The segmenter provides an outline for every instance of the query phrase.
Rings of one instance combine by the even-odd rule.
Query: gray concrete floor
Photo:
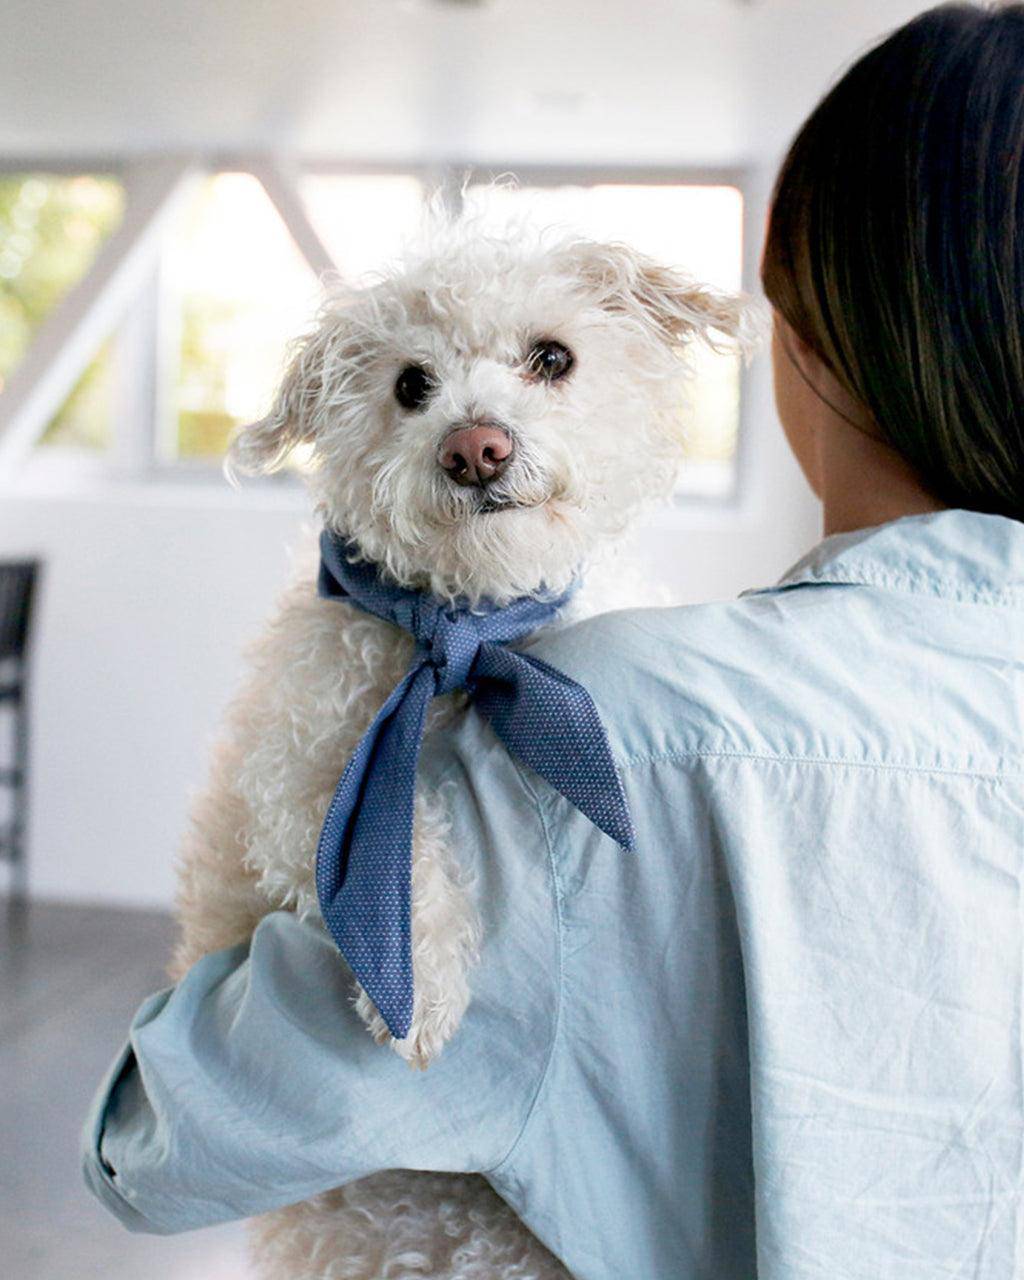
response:
[[[4,900],[0,900],[0,1272],[5,1280],[247,1280],[243,1229],[238,1223],[176,1237],[153,1237],[128,1234],[85,1190],[79,1169],[79,1134],[94,1090],[122,1042],[132,1014],[145,995],[166,985],[164,970],[174,930],[169,917],[158,913],[33,904],[17,924],[9,918]]]

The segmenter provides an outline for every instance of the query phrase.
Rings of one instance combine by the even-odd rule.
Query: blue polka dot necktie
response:
[[[320,596],[347,602],[411,632],[416,645],[412,663],[356,747],[332,798],[319,840],[317,856],[317,890],[323,918],[338,947],[396,1039],[409,1034],[413,1010],[411,915],[411,855],[416,769],[428,705],[433,697],[464,688],[511,754],[541,775],[599,828],[628,850],[634,842],[630,813],[596,706],[584,687],[541,660],[505,647],[554,617],[572,594],[572,589],[557,599],[519,598],[505,607],[452,605],[384,580],[377,566],[359,559],[356,545],[326,530],[321,536]]]

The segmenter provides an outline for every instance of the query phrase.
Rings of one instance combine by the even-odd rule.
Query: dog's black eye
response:
[[[527,358],[527,365],[531,373],[549,382],[555,381],[567,375],[575,363],[574,356],[570,349],[560,342],[552,339],[541,339],[533,345]]]
[[[403,407],[409,410],[422,409],[436,386],[430,374],[420,365],[409,365],[402,370],[395,383],[394,392],[396,398]]]

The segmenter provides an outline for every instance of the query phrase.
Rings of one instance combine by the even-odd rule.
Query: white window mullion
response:
[[[114,341],[114,393],[112,398],[113,430],[113,448],[110,460],[112,470],[124,476],[135,477],[149,473],[155,464],[154,433],[157,416],[157,349],[159,338],[159,270],[154,266],[118,328]]]
[[[154,293],[156,316],[153,348],[154,388],[151,446],[152,464],[156,470],[180,466],[179,449],[179,387],[181,376],[183,325],[183,301],[181,289],[165,259],[161,259],[157,266]]]

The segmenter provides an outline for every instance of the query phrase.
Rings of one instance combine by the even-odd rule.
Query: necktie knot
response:
[[[444,609],[437,609],[428,649],[424,644],[425,655],[435,674],[437,694],[450,693],[467,685],[481,642],[481,638],[473,621],[472,615],[451,613]]]

